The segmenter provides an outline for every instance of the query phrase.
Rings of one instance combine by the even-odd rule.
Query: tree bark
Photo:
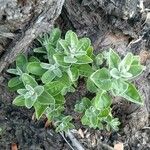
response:
[[[41,33],[49,31],[52,27],[55,21],[61,12],[62,7],[64,2],[64,0],[46,0],[41,1],[41,0],[37,1],[31,0],[33,1],[25,0],[17,0],[9,1],[11,0],[7,0],[1,2],[0,18],[3,24],[1,25],[0,26],[1,38],[0,45],[1,49],[0,68],[0,72],[3,72],[2,71],[6,66],[14,61],[17,54],[21,52],[25,52],[36,37],[40,35]],[[13,38],[13,40],[8,40],[8,38]],[[22,33],[18,33],[19,30]],[[4,50],[4,47],[6,47],[6,50]],[[16,34],[14,33],[17,32]]]

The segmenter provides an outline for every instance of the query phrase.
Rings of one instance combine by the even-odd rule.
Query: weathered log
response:
[[[16,24],[15,20],[15,16],[16,15],[12,16],[14,20],[8,20],[8,26],[11,26],[12,24],[12,28],[10,28],[14,31],[20,29],[21,29],[22,34],[14,37],[15,40],[14,40],[10,43],[8,47],[3,53],[4,53],[0,59],[0,72],[9,64],[13,62],[14,61],[17,54],[21,52],[25,52],[28,48],[28,47],[34,39],[42,33],[50,30],[52,27],[54,23],[54,22],[61,12],[62,6],[64,2],[64,0],[47,0],[45,1],[38,1],[33,7],[30,11],[27,11],[26,17],[22,18],[23,17],[17,16],[19,17],[17,21],[18,21]],[[18,8],[20,7],[19,3],[18,3],[14,6]],[[31,7],[24,8],[24,5],[26,4],[21,4],[23,5],[22,9],[28,9]],[[23,2],[27,3],[29,1],[18,1],[18,2],[23,3]],[[13,8],[14,14],[16,11],[17,10]],[[2,13],[2,20],[3,18],[4,17]],[[8,14],[6,16],[8,19]],[[7,0],[7,1],[5,3],[9,1]],[[16,1],[14,0],[14,1],[15,3]],[[12,2],[10,3],[13,3],[13,0]],[[31,3],[32,2],[28,3],[31,4]],[[33,8],[34,10],[34,11],[32,10]],[[21,16],[20,12],[18,15],[20,14]],[[3,4],[5,7],[4,3]]]

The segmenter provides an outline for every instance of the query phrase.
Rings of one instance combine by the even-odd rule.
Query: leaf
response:
[[[11,74],[17,75],[21,75],[19,74],[17,69],[8,69],[7,72]]]
[[[37,57],[33,56],[32,56],[29,58],[29,62],[40,62],[40,61]]]
[[[111,110],[111,108],[109,107],[107,108],[105,108],[101,110],[99,116],[100,118],[104,118],[108,116],[110,114]]]
[[[87,90],[91,92],[92,93],[96,93],[98,90],[97,86],[95,85],[93,81],[92,82],[90,78],[88,78],[86,84],[86,86]]]
[[[41,105],[40,103],[36,102],[34,105],[35,113],[37,121],[38,120],[41,118],[48,106],[49,105]]]
[[[81,50],[87,51],[91,44],[91,40],[88,38],[81,38],[78,43],[78,50],[83,49]]]
[[[85,97],[83,98],[82,99],[82,100],[78,102],[75,106],[75,109],[73,109],[77,112],[82,113],[86,111],[86,109],[87,109],[91,106],[91,102],[90,99],[89,99]]]
[[[56,76],[53,71],[47,70],[49,71],[47,71],[43,74],[41,79],[43,83],[47,83],[52,81]]]
[[[42,76],[46,71],[46,70],[42,68],[40,64],[42,63],[38,62],[30,62],[29,64],[28,62],[27,68],[28,72],[35,75],[40,76]]]
[[[133,54],[132,53],[128,53],[120,63],[118,68],[121,73],[123,71],[124,73],[124,70],[127,71],[129,70],[133,60]]]
[[[36,87],[38,85],[34,78],[28,74],[27,73],[23,73],[22,75],[22,79],[24,86],[29,85],[32,87]]]
[[[49,69],[54,65],[47,63],[40,63],[40,65],[42,68],[48,70]]]
[[[93,71],[92,67],[88,64],[84,64],[82,65],[78,65],[77,67],[79,71],[79,73],[81,76],[88,77],[93,73]]]
[[[25,106],[29,109],[33,106],[36,101],[36,99],[35,99],[27,98],[29,99],[25,99]]]
[[[38,102],[44,105],[48,105],[52,104],[52,106],[55,102],[55,100],[53,96],[51,95],[46,91],[44,91],[38,98]]]
[[[140,65],[131,65],[130,69],[127,71],[132,74],[132,77],[130,78],[134,78],[138,76],[142,73],[145,68],[144,66]]]
[[[51,31],[50,35],[50,39],[51,43],[53,43],[55,45],[60,37],[61,37],[61,30],[59,28],[55,28]]]
[[[105,92],[98,92],[96,95],[95,99],[94,100],[94,105],[96,109],[101,110],[105,108],[107,108],[111,105],[112,101],[111,103],[111,97]]]
[[[98,126],[99,128],[99,120],[98,115],[99,117],[99,111],[97,110],[92,106],[85,111],[85,115],[82,117],[81,121],[83,125],[89,125],[87,126],[94,128],[95,130]]]
[[[27,90],[25,89],[19,89],[18,88],[17,93],[24,96],[26,94]]]
[[[65,42],[66,40],[69,44],[70,42],[70,44],[72,48],[77,46],[78,42],[78,38],[76,34],[77,33],[72,32],[74,31],[69,30],[69,32],[68,30],[65,36]]]
[[[85,55],[82,56],[78,57],[77,56],[77,60],[76,64],[86,64],[94,62],[93,61],[89,56]]]
[[[102,65],[103,61],[103,59],[104,59],[102,54],[100,52],[95,58],[95,62],[97,66],[98,66]]]
[[[72,120],[67,121],[66,119],[66,121],[64,120],[57,126],[56,131],[57,132],[66,132],[66,134],[69,130],[74,128],[74,125],[71,123],[69,122]],[[66,116],[69,117],[71,116]],[[64,118],[63,117],[63,119],[64,119]],[[72,119],[72,118],[71,117],[71,119]]]
[[[71,81],[73,82],[78,80],[79,76],[79,72],[77,68],[72,66],[70,69],[69,67],[67,71],[69,78],[70,76]]]
[[[88,55],[91,59],[92,58],[93,52],[93,47],[91,46],[86,50],[87,53],[87,57]]]
[[[20,95],[18,96],[13,100],[13,104],[17,106],[25,106],[25,100],[23,96]]]
[[[77,62],[77,59],[73,57],[69,56],[65,56],[64,58],[64,62],[67,63],[72,63],[70,64],[75,63]]]
[[[61,76],[62,78],[62,72],[59,68],[55,68],[53,71],[56,76],[60,78]]]
[[[37,47],[39,48],[34,48],[33,50],[35,53],[46,54],[46,49],[43,47]]]
[[[101,68],[103,69],[100,69],[96,71],[91,75],[90,79],[94,82],[96,86],[104,90],[110,90],[111,89],[112,81],[111,82],[109,71],[105,68]]]
[[[134,85],[130,83],[128,83],[128,88],[126,92],[122,94],[122,98],[123,97],[129,101],[133,102],[134,103],[141,104],[142,105],[143,104],[143,100],[141,98],[141,96],[140,96],[138,91]]]
[[[110,74],[113,78],[118,79],[122,76],[121,75],[118,69],[116,68],[114,68],[110,70]]]
[[[36,94],[37,92],[37,96],[40,96],[44,91],[44,87],[43,86],[39,86],[39,85],[35,87],[34,90]]]
[[[68,56],[69,52],[69,45],[67,41],[60,39],[58,42],[63,49],[66,55],[67,54]]]
[[[50,82],[44,85],[44,86],[48,93],[49,93],[54,96],[60,93],[64,86],[64,84],[58,81],[52,81],[54,82]]]
[[[131,65],[140,65],[140,56],[135,56],[137,55],[133,56],[133,60]]]
[[[112,87],[112,91],[114,96],[119,96],[126,92],[128,88],[128,84],[124,81],[120,79],[118,80],[113,80]]]
[[[27,58],[26,59],[25,55],[21,54],[17,56],[16,59],[16,66],[20,68],[19,69],[23,72],[26,72]]]
[[[53,55],[53,57],[56,63],[61,66],[64,67],[68,67],[69,65],[69,64],[64,62],[64,55],[62,54],[57,54]]]
[[[60,95],[62,94],[58,94],[54,97],[55,99],[55,105],[63,105],[65,103],[65,99],[64,96]]]
[[[115,52],[110,48],[108,55],[108,60],[109,68],[118,68],[118,66],[121,60],[118,54]]]
[[[12,90],[16,90],[25,86],[23,85],[22,81],[18,78],[20,77],[13,77],[13,78],[9,80],[8,85],[8,87],[12,89]]]

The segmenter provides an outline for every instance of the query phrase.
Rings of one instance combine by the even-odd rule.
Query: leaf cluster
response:
[[[117,118],[114,118],[111,113],[112,96],[120,96],[134,103],[142,104],[143,102],[139,93],[131,81],[136,77],[140,75],[145,68],[140,63],[139,57],[129,53],[121,60],[119,55],[111,49],[107,52],[96,55],[93,54],[93,48],[90,39],[86,38],[78,38],[74,32],[70,30],[67,32],[64,38],[62,38],[60,29],[54,28],[50,34],[46,34],[38,39],[41,46],[37,48],[33,49],[35,55],[31,56],[27,59],[25,55],[21,54],[16,57],[16,69],[8,69],[8,73],[16,75],[8,82],[8,86],[12,91],[17,91],[18,95],[13,101],[13,104],[20,106],[24,106],[29,109],[34,107],[36,119],[40,119],[44,115],[51,121],[52,121],[57,125],[56,131],[59,132],[63,131],[67,132],[69,129],[74,127],[72,123],[71,124],[72,117],[63,115],[65,100],[65,95],[69,92],[74,92],[76,88],[79,77],[84,77],[86,82],[88,92],[95,93],[96,96],[91,100],[85,97],[75,105],[75,111],[82,113],[81,121],[83,125],[88,125],[89,127],[102,129],[106,128],[108,130],[117,130],[120,123]],[[106,66],[101,69],[101,65],[106,61]]]

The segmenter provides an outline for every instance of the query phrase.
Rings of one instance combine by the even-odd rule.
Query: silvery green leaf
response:
[[[102,54],[100,52],[95,58],[95,62],[97,66],[99,66],[103,63],[103,59],[104,59]]]
[[[43,105],[54,105],[55,104],[55,100],[53,96],[46,91],[44,91],[38,98],[38,102],[42,104]]]
[[[139,65],[131,65],[131,66],[128,72],[133,75],[132,76],[131,78],[134,78],[138,76],[145,70],[145,66]]]
[[[111,103],[111,98],[106,92],[102,91],[97,93],[95,98],[94,101],[94,105],[96,109],[101,110],[105,108],[111,107],[110,106],[112,102]]]
[[[18,88],[17,93],[21,95],[25,95],[27,91],[26,89],[19,89]]]
[[[32,87],[36,87],[38,85],[34,78],[28,74],[27,73],[23,73],[21,79],[22,77],[22,79],[24,86],[29,85]]]
[[[138,91],[134,85],[130,83],[128,83],[128,88],[125,93],[124,92],[121,96],[125,98],[125,99],[134,103],[141,104],[142,106],[143,102],[143,101]]]
[[[70,67],[72,68],[68,68],[67,71],[68,75],[73,83],[75,81],[78,80],[79,74],[79,72],[77,68],[75,67]]]
[[[19,74],[17,69],[8,69],[7,72],[11,74],[17,75],[21,75]]]
[[[119,70],[116,68],[114,68],[110,70],[110,74],[113,78],[118,79],[121,77]]]
[[[32,50],[36,53],[46,54],[46,49],[43,47],[37,47],[39,48],[35,48]]]
[[[120,76],[124,78],[131,78],[133,75],[131,73],[127,72],[121,72]]]
[[[40,62],[40,61],[37,57],[33,56],[32,56],[29,58],[29,62]]]
[[[131,65],[133,61],[133,54],[132,53],[128,53],[120,63],[118,68],[121,73],[123,69],[124,70],[128,71],[129,70]]]
[[[116,80],[113,80],[112,87],[112,91],[114,96],[120,96],[127,91],[128,87],[128,84],[124,81],[120,79]]]
[[[81,50],[81,49],[85,51],[88,51],[86,50],[90,47],[91,43],[91,40],[88,38],[83,38],[79,39],[77,50]]]
[[[25,100],[25,106],[29,109],[33,106],[36,100],[37,99],[33,99],[30,98],[26,99]]]
[[[53,64],[45,63],[40,63],[40,66],[43,68],[48,70],[52,65]]]
[[[27,68],[28,73],[30,73],[38,76],[42,76],[46,71],[46,69],[43,69],[40,64],[42,63],[36,61],[35,63],[35,61],[33,62],[28,63]]]
[[[79,73],[81,76],[88,77],[94,72],[93,68],[88,64],[84,64],[80,65],[77,65],[77,67],[79,71]]]
[[[112,68],[110,69],[114,68],[118,68],[118,66],[121,60],[118,54],[110,48],[109,52],[108,52],[106,57],[108,62],[109,68]]]
[[[87,109],[91,106],[91,102],[90,99],[89,99],[85,97],[80,100],[82,101],[80,101],[75,105],[75,109],[73,109],[77,112],[82,113],[86,111],[86,109]]]
[[[111,88],[112,82],[110,78],[111,77],[109,71],[105,68],[101,68],[103,69],[100,69],[96,71],[92,74],[90,78],[95,84],[95,85],[101,89],[106,90],[110,90]]]
[[[140,56],[136,55],[134,56],[133,57],[132,65],[140,65]]]
[[[47,82],[44,86],[44,88],[45,88],[47,92],[54,96],[55,96],[60,93],[61,93],[61,91],[64,87],[65,85],[61,82],[57,81],[53,81],[48,83]]]
[[[93,61],[89,56],[85,55],[81,56],[77,57],[76,56],[77,60],[76,64],[88,64],[93,62]]]
[[[73,57],[69,56],[65,56],[64,58],[64,62],[67,63],[76,63],[77,61],[77,59]]]
[[[18,67],[21,71],[21,75],[22,73],[22,72],[26,72],[27,59],[25,55],[21,54],[19,54],[16,58],[16,67]]]
[[[25,84],[25,88],[29,91],[30,91],[34,92],[34,88],[27,84],[26,86]]]
[[[62,77],[62,72],[59,68],[55,68],[53,71],[56,76],[58,77]]]
[[[93,80],[92,82],[90,78],[88,78],[86,84],[86,86],[87,90],[91,92],[91,93],[95,93],[98,92],[98,87],[94,84]]]
[[[39,120],[41,118],[48,106],[46,105],[41,105],[40,103],[36,102],[34,105],[36,118],[37,119]]]
[[[19,74],[21,76],[23,73],[21,69],[17,66],[16,68],[18,72],[18,76]]]
[[[91,46],[87,49],[86,53],[87,51],[87,57],[88,55],[91,59],[94,55],[93,52],[93,47]]]
[[[50,36],[50,41],[55,44],[56,44],[61,35],[61,30],[59,28],[55,28],[51,31]]]
[[[119,130],[118,125],[119,127],[120,123],[118,119],[119,118],[113,118],[110,116],[108,116],[105,121],[107,122],[106,128],[109,132],[112,128],[112,130],[117,131]]]
[[[34,93],[31,97],[32,100],[35,101],[36,101],[38,97],[37,93]]]
[[[82,56],[87,54],[87,52],[85,51],[80,51],[82,50],[78,51],[73,55],[77,57]]]
[[[78,42],[78,38],[76,34],[77,33],[72,32],[74,31],[69,30],[69,32],[68,30],[65,36],[65,40],[69,43],[70,43],[70,44],[72,48],[77,46]]]
[[[13,104],[17,106],[25,106],[25,100],[23,96],[20,95],[18,96],[13,100]]]
[[[52,81],[56,76],[53,71],[47,70],[49,71],[47,71],[43,74],[41,79],[43,83],[47,83]]]
[[[64,62],[64,59],[65,55],[63,54],[57,54],[53,55],[53,57],[56,63],[61,66],[64,67],[69,67],[70,64]]]
[[[63,49],[66,55],[67,54],[68,55],[70,53],[69,46],[68,42],[64,40],[63,41],[62,39],[58,41],[60,45]]]
[[[13,78],[9,80],[8,85],[8,87],[12,90],[18,90],[19,88],[23,88],[24,86],[22,82],[19,77],[13,77]]]
[[[37,95],[38,96],[39,96],[43,93],[44,89],[44,87],[43,86],[39,86],[39,85],[35,87],[34,90]]]

